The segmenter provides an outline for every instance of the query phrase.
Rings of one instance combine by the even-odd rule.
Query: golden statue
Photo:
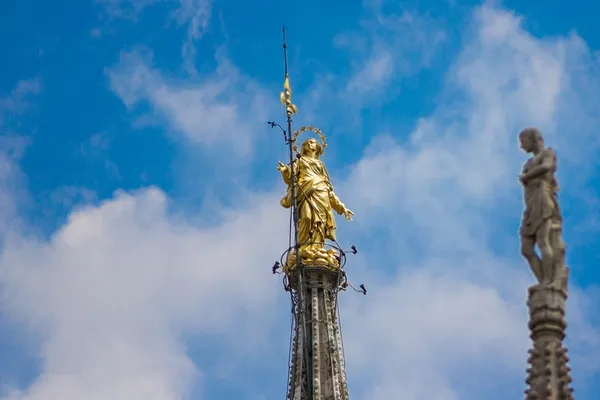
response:
[[[545,147],[543,138],[538,128],[526,128],[520,132],[519,137],[521,148],[532,156],[524,165],[519,179],[524,189],[524,198],[525,208],[520,230],[521,242],[521,253],[528,263],[534,275],[540,284],[557,286],[566,290],[568,275],[568,269],[564,262],[566,246],[562,238],[562,216],[557,197],[559,186],[555,176],[557,165],[557,157],[553,149]],[[536,254],[535,249],[536,244],[539,250],[541,257]]]
[[[319,265],[340,266],[337,251],[333,249],[325,250],[325,239],[336,241],[336,226],[333,213],[334,209],[339,215],[344,215],[347,220],[351,220],[354,213],[345,207],[335,193],[325,166],[319,158],[326,146],[325,141],[321,145],[315,138],[309,138],[302,143],[300,157],[293,162],[293,167],[296,178],[296,201],[298,213],[298,241],[301,261],[306,265]],[[291,167],[280,162],[277,168],[281,173],[283,180],[288,186],[287,192],[280,203],[284,208],[292,207],[291,184]],[[290,270],[296,265],[295,253],[293,249],[288,256],[286,268]],[[300,130],[305,131],[306,127]],[[300,134],[299,130],[296,137]]]

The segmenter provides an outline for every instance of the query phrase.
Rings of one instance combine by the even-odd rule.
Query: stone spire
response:
[[[533,155],[525,164],[519,179],[524,189],[525,209],[520,231],[522,252],[538,282],[528,289],[529,326],[533,345],[529,352],[529,363],[526,395],[525,400],[574,400],[567,354],[567,348],[562,344],[566,334],[565,305],[568,293],[568,280],[569,270],[565,263],[566,246],[562,238],[562,216],[557,198],[558,184],[555,175],[557,167],[557,157],[553,149],[545,147],[543,137],[537,128],[527,128],[520,132],[519,137],[522,150]],[[537,244],[541,257],[534,251]]]
[[[290,368],[288,400],[348,400],[348,392],[346,376],[342,341],[337,315],[337,296],[342,283],[342,275],[340,270],[334,270],[321,266],[304,266],[304,308],[296,302],[294,335]],[[297,281],[292,279],[292,291],[298,290]],[[307,317],[303,324],[301,317],[303,313]],[[308,361],[305,357],[305,350],[308,355]],[[313,393],[309,398],[308,391]]]
[[[529,352],[529,364],[527,381],[526,400],[574,400],[573,389],[569,386],[572,380],[568,363],[567,349],[563,344],[566,326],[565,315],[565,303],[567,296],[567,292],[560,288],[545,286],[535,285],[529,288],[528,304],[530,320],[529,325],[533,345]]]
[[[326,168],[321,159],[327,146],[325,135],[312,125],[300,127],[295,133],[292,129],[292,116],[298,113],[298,109],[292,102],[292,93],[288,71],[285,26],[282,30],[285,74],[284,89],[279,98],[286,110],[287,122],[287,131],[275,122],[269,122],[270,127],[280,126],[290,154],[288,163],[279,162],[277,167],[287,188],[285,196],[280,201],[281,206],[290,210],[290,225],[289,246],[281,259],[285,280],[285,289],[291,293],[294,325],[291,363],[289,367],[289,383],[288,400],[348,400],[348,393],[341,337],[337,313],[337,294],[348,286],[343,269],[347,256],[336,240],[336,227],[334,212],[351,221],[354,213],[344,205],[335,192]],[[309,136],[299,147],[298,138],[304,132],[314,132],[321,141]],[[278,261],[273,268],[274,273],[281,266]],[[352,251],[356,254],[356,248],[352,245]]]

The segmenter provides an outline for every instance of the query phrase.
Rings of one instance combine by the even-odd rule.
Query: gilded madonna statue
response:
[[[293,169],[296,176],[296,201],[298,213],[298,238],[300,257],[304,265],[325,265],[338,266],[339,262],[337,251],[333,249],[325,250],[325,239],[336,242],[336,226],[333,211],[344,216],[347,220],[351,220],[354,214],[342,203],[335,193],[325,166],[320,159],[324,147],[315,138],[309,138],[302,143],[299,156],[293,163]],[[292,207],[291,174],[291,167],[280,162],[277,169],[281,172],[283,180],[288,186],[287,194],[282,198],[280,204],[285,208]],[[295,252],[293,251],[288,255],[287,267],[292,269],[295,264]]]

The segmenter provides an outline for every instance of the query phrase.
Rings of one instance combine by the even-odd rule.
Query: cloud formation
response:
[[[447,36],[443,28],[437,20],[425,15],[420,15],[406,11],[389,13],[382,11],[382,2],[366,2],[365,12],[366,16],[360,22],[361,32],[349,32],[338,35],[334,40],[338,48],[347,49],[355,55],[353,64],[354,74],[345,87],[345,95],[358,97],[369,96],[379,98],[389,93],[393,82],[409,77],[425,68],[429,67],[432,60],[436,55],[440,48],[447,40]]]
[[[115,20],[125,20],[138,21],[141,13],[150,7],[162,4],[173,8],[167,23],[175,21],[179,27],[186,27],[187,32],[186,37],[182,46],[182,56],[188,72],[193,73],[195,72],[196,43],[202,36],[207,29],[212,15],[212,0],[95,0],[96,4],[101,8],[101,19],[107,18],[109,22]],[[95,28],[92,32],[93,36],[100,36],[100,30]]]
[[[158,70],[153,68],[149,57],[138,52],[123,53],[119,63],[108,71],[112,89],[129,109],[135,110],[139,106],[148,104],[154,114],[164,119],[171,130],[181,135],[191,143],[207,148],[219,147],[240,156],[248,156],[256,136],[255,132],[259,126],[264,127],[270,104],[275,103],[265,95],[261,86],[245,75],[236,67],[230,63],[222,51],[217,56],[218,66],[215,73],[203,80],[176,82],[167,81]]]
[[[250,212],[226,211],[222,214],[223,224],[214,228],[203,229],[190,225],[180,216],[168,214],[166,196],[158,189],[151,188],[134,194],[117,193],[114,199],[97,206],[72,213],[67,224],[47,241],[20,237],[7,241],[0,263],[3,309],[30,329],[41,334],[42,374],[27,391],[11,393],[9,399],[150,399],[162,400],[185,398],[194,380],[202,377],[186,353],[180,335],[220,335],[227,340],[229,332],[248,328],[260,333],[268,315],[266,306],[274,301],[279,287],[264,279],[273,256],[272,243],[283,248],[286,235],[275,216],[285,219],[285,212],[274,209],[275,199],[263,196],[250,199]]]
[[[94,0],[110,18],[119,19],[129,19],[136,20],[141,12],[149,6],[165,0]]]
[[[11,92],[4,96],[0,96],[0,222],[0,244],[5,233],[10,230],[13,225],[18,223],[17,202],[26,200],[23,185],[24,178],[18,164],[29,141],[25,125],[20,119],[29,115],[36,96],[41,91],[41,83],[38,78],[19,81]]]
[[[182,47],[182,55],[188,71],[193,73],[195,72],[194,63],[197,54],[195,44],[201,38],[208,26],[212,13],[212,5],[210,0],[180,0],[181,4],[174,14],[179,24],[184,24],[188,25],[186,38]]]

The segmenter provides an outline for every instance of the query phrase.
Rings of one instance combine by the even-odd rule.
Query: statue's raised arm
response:
[[[290,166],[284,164],[280,161],[279,160],[277,168],[281,173],[283,180],[286,185],[290,185],[291,183],[291,170]]]

